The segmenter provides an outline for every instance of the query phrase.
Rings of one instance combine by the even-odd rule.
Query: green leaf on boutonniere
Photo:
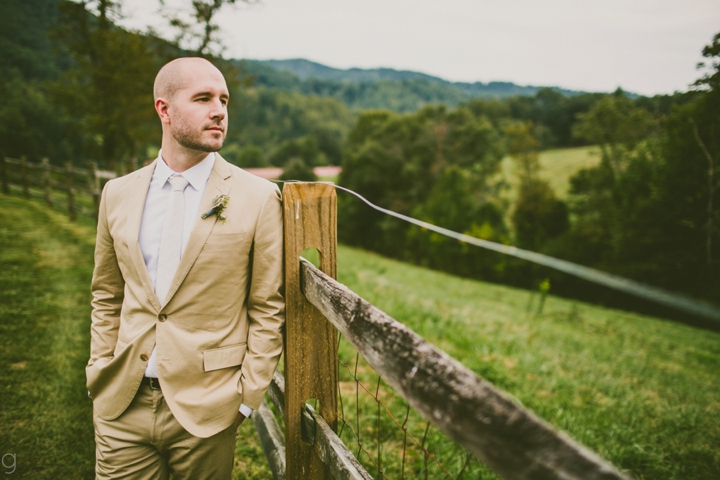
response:
[[[224,212],[227,205],[230,199],[229,195],[220,195],[215,197],[212,202],[213,206],[201,216],[202,220],[212,215],[216,215],[224,224],[227,218]]]

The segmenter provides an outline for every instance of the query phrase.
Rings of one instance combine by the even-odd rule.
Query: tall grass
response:
[[[531,292],[464,279],[404,264],[343,246],[339,250],[339,279],[355,292],[399,320],[540,415],[636,478],[653,479],[720,479],[720,335],[663,320],[549,296],[541,314],[527,313]],[[467,478],[494,478],[481,470]],[[375,402],[366,398],[370,412]],[[374,380],[368,376],[366,382],[372,386]],[[343,353],[353,359],[350,350]]]

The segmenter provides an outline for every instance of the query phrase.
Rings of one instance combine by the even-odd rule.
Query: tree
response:
[[[589,112],[578,115],[578,120],[573,129],[574,135],[588,141],[592,144],[599,145],[602,151],[603,160],[608,162],[616,174],[620,173],[625,166],[633,150],[652,133],[655,123],[647,111],[634,105],[621,91],[617,91],[614,95],[605,97],[596,102]]]
[[[235,5],[239,3],[254,4],[259,0],[191,0],[192,11],[188,12],[180,10],[170,10],[167,5],[166,0],[159,0],[164,9],[164,15],[176,32],[173,43],[187,52],[192,56],[198,56],[206,58],[218,58],[222,52],[223,46],[218,36],[219,28],[215,20],[217,15],[225,5]]]
[[[120,2],[109,0],[88,0],[75,2],[63,0],[58,5],[59,17],[52,36],[59,41],[60,47],[70,58],[72,64],[54,83],[51,91],[54,101],[66,111],[82,118],[77,135],[83,138],[85,156],[98,156],[105,168],[114,168],[116,162],[122,158],[144,155],[141,147],[159,136],[153,108],[152,88],[154,77],[163,61],[155,53],[151,38],[129,32],[114,25],[113,21],[120,17]]]
[[[539,148],[540,143],[534,133],[535,128],[532,122],[516,122],[506,126],[505,130],[508,146],[508,152],[517,165],[516,171],[520,181],[518,196],[514,205],[512,217],[517,245],[523,248],[538,251],[542,249],[546,242],[564,233],[569,228],[568,212],[566,204],[559,200],[547,181],[540,178]]]
[[[280,178],[280,180],[316,181],[317,181],[317,177],[314,173],[313,169],[309,166],[300,158],[294,157],[288,161]]]

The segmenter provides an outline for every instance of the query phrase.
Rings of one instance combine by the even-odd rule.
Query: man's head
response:
[[[227,130],[227,106],[229,94],[225,80],[221,72],[207,60],[200,58],[179,58],[168,63],[159,71],[154,84],[155,107],[161,120],[163,129],[163,150],[171,150],[170,154],[183,149],[202,152],[213,152],[221,149]]]

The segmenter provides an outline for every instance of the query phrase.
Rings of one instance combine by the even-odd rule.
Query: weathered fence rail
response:
[[[69,162],[64,167],[52,166],[46,158],[38,163],[27,162],[25,158],[17,159],[2,157],[0,161],[0,181],[3,193],[8,194],[13,190],[19,190],[25,198],[37,197],[43,199],[48,207],[55,205],[66,205],[69,218],[74,221],[78,213],[96,219],[102,185],[108,180],[117,177],[114,172],[98,170],[96,163],[91,163],[89,169],[82,169],[74,167]],[[65,192],[65,200],[53,195],[53,191]]]
[[[457,361],[335,280],[336,218],[334,189],[331,185],[293,183],[284,185],[285,243],[287,314],[285,364],[285,377],[276,372],[267,395],[285,422],[285,436],[268,404],[264,405],[252,416],[275,479],[320,479],[367,480],[372,478],[337,436],[337,402],[337,328],[371,367],[421,415],[451,439],[465,448],[504,479],[578,479],[595,480],[628,479],[612,465],[540,419]],[[308,247],[317,248],[320,254],[319,269],[299,256]],[[320,413],[306,403],[311,397],[320,401]]]

